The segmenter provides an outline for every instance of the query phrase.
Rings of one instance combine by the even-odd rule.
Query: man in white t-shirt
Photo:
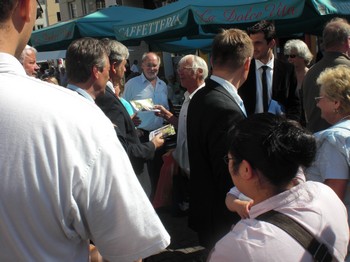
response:
[[[34,24],[37,10],[37,2],[33,0],[2,0],[0,7],[0,103],[1,117],[0,144],[0,167],[1,171],[0,196],[0,232],[0,261],[88,261],[89,241],[92,240],[104,258],[110,261],[133,261],[159,252],[169,244],[170,239],[139,183],[133,171],[127,156],[116,136],[112,124],[97,106],[79,95],[61,87],[49,84],[28,76],[17,59],[20,55],[28,40]]]
[[[138,60],[134,60],[134,61],[130,69],[131,71],[131,72],[135,73],[139,73],[138,62]]]

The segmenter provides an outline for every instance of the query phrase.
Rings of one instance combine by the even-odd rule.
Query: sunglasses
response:
[[[296,58],[297,56],[298,55],[291,54],[290,55],[286,55],[290,58]]]
[[[36,19],[38,19],[43,14],[43,10],[41,5],[39,1],[40,0],[36,0],[38,5],[37,10]]]

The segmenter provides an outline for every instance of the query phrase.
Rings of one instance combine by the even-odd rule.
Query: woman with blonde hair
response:
[[[320,85],[320,96],[315,98],[317,105],[321,110],[321,117],[327,121],[332,126],[325,130],[315,133],[317,141],[317,152],[316,159],[312,166],[307,171],[307,179],[323,182],[332,188],[347,207],[349,214],[350,202],[349,177],[350,155],[350,67],[343,65],[326,69],[320,75],[317,80],[317,84]]]

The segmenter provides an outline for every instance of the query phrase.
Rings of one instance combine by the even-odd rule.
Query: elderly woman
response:
[[[316,143],[313,135],[306,132],[295,122],[269,113],[253,115],[239,123],[229,135],[230,141],[227,158],[229,172],[234,183],[238,190],[254,201],[249,212],[249,218],[240,221],[217,243],[210,256],[209,261],[221,262],[226,261],[294,261],[316,261],[310,253],[290,235],[270,221],[263,220],[261,217],[268,211],[282,213],[283,221],[287,218],[300,224],[310,232],[313,238],[324,244],[328,252],[328,261],[343,261],[347,252],[347,247],[349,236],[346,209],[333,190],[321,183],[309,181],[295,185],[294,179],[300,166],[307,166],[312,163],[316,150]],[[305,234],[300,230],[301,235]]]
[[[349,213],[350,202],[349,177],[350,155],[350,68],[346,66],[343,65],[327,69],[321,73],[317,80],[317,84],[320,85],[320,96],[315,98],[317,102],[317,106],[321,109],[321,117],[327,121],[332,126],[325,130],[315,133],[318,148],[315,162],[307,171],[307,179],[323,182],[332,188],[345,204]]]
[[[308,67],[310,64],[313,58],[313,56],[308,47],[302,40],[297,39],[293,39],[287,41],[284,47],[284,53],[288,58],[288,62],[294,65],[296,75],[297,79],[297,87],[298,93],[301,88],[303,81],[305,75],[309,69]]]

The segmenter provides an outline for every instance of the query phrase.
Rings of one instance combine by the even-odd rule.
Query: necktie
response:
[[[268,111],[268,93],[267,80],[266,71],[268,67],[268,66],[265,65],[261,67],[263,70],[262,75],[262,79],[263,103],[263,111],[266,112]]]

